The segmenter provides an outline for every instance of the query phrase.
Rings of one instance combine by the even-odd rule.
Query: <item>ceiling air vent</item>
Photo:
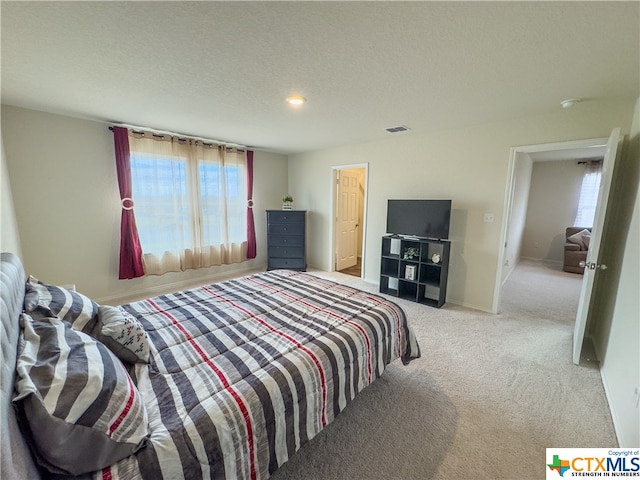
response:
[[[385,129],[390,133],[396,133],[405,131],[409,130],[409,127],[402,125],[400,126],[399,126],[387,128]]]

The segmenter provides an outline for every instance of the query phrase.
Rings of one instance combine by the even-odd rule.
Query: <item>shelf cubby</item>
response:
[[[450,242],[446,240],[404,238],[387,235],[382,238],[382,248],[380,282],[380,292],[427,305],[439,308],[446,302],[446,295],[450,249]]]

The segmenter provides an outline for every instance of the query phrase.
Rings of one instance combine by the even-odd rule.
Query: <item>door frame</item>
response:
[[[358,164],[350,164],[346,165],[332,166],[330,178],[331,185],[330,206],[331,217],[330,226],[330,272],[336,271],[336,263],[335,259],[336,251],[336,241],[335,237],[336,231],[335,227],[338,207],[337,196],[338,186],[336,180],[338,170],[364,169],[364,191],[362,231],[362,255],[361,278],[365,278],[365,264],[364,260],[366,255],[366,229],[368,212],[369,172],[369,163],[360,163]]]
[[[608,137],[597,138],[550,143],[513,147],[510,148],[510,153],[507,177],[507,182],[503,207],[503,218],[500,237],[500,245],[495,285],[491,313],[497,314],[499,310],[505,254],[506,244],[509,237],[509,217],[512,207],[513,196],[512,191],[515,185],[516,162],[523,154],[538,153],[550,151],[569,150],[583,148],[606,147],[608,139]]]

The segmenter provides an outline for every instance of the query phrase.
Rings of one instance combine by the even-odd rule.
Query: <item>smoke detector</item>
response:
[[[402,125],[399,126],[386,128],[386,131],[390,133],[396,133],[405,131],[409,130],[409,127]]]
[[[560,103],[562,107],[563,108],[567,109],[572,107],[577,103],[581,102],[583,100],[579,99],[566,99],[560,102]]]

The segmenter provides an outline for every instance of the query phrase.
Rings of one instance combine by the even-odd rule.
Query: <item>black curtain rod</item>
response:
[[[210,146],[211,145],[218,145],[223,146],[227,148],[237,147],[239,151],[243,151],[250,148],[245,146],[233,143],[226,142],[215,140],[208,140],[201,138],[175,133],[173,132],[157,133],[150,129],[139,128],[131,126],[125,126],[123,125],[120,127],[130,129],[135,133],[143,134],[149,132],[155,137],[159,138],[163,138],[167,135],[179,137],[184,137],[178,139],[185,141],[186,139],[199,140],[203,142],[203,144]],[[109,126],[108,129],[113,131],[113,126]]]
[[[590,163],[599,163],[603,161],[602,159],[595,159],[591,160],[582,160],[577,162],[578,165]]]

